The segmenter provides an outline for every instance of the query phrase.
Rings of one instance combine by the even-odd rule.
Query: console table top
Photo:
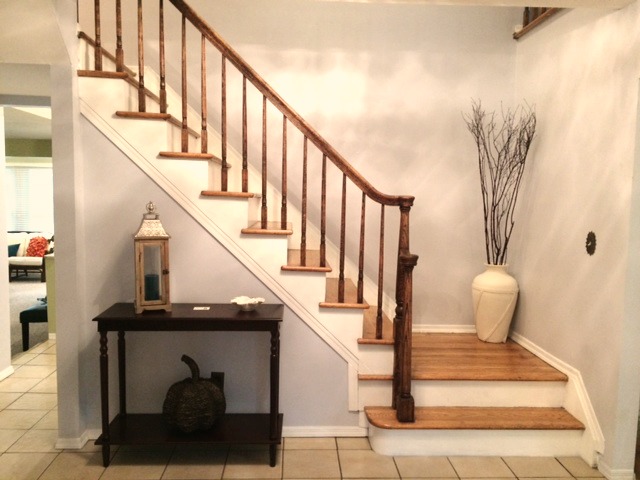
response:
[[[282,322],[283,304],[260,304],[252,311],[243,311],[237,306],[233,304],[183,303],[173,303],[171,311],[156,310],[146,311],[136,315],[133,303],[116,303],[92,319],[98,323],[98,330],[270,330],[278,322]]]

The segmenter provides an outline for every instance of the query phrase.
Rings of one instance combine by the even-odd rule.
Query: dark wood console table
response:
[[[259,304],[254,311],[246,312],[231,304],[172,304],[172,312],[152,311],[135,314],[133,303],[117,303],[93,319],[97,324],[100,337],[100,370],[102,433],[95,443],[102,446],[103,465],[107,467],[110,461],[110,445],[127,444],[162,444],[166,443],[183,444],[195,443],[230,444],[252,443],[270,445],[270,465],[275,467],[277,445],[281,443],[283,416],[279,411],[279,328],[283,315],[283,304]],[[125,331],[259,331],[270,332],[271,337],[270,352],[270,413],[225,414],[211,430],[189,434],[183,434],[172,431],[165,424],[161,414],[129,414],[126,408],[126,370]],[[118,331],[119,412],[111,422],[109,413],[109,376],[107,335],[109,331]]]

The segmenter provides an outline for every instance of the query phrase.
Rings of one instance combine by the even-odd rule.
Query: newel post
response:
[[[412,346],[412,292],[413,288],[412,273],[419,256],[407,253],[400,256],[400,262],[404,271],[403,278],[404,286],[403,290],[404,298],[402,316],[401,318],[396,317],[397,323],[396,331],[397,359],[399,365],[398,386],[395,399],[395,404],[397,419],[401,422],[415,422],[415,416],[414,401],[411,391],[412,363],[411,364]]]
[[[401,215],[400,222],[399,242],[396,287],[396,314],[394,320],[394,357],[392,399],[392,407],[396,409],[398,420],[402,422],[411,422],[415,421],[414,408],[414,402],[411,392],[412,307],[412,272],[417,262],[418,256],[409,253],[409,214],[412,202],[412,197],[400,206]]]

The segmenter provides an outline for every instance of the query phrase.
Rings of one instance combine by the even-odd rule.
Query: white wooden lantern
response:
[[[150,202],[146,205],[147,213],[143,214],[143,219],[139,231],[134,235],[135,258],[135,282],[136,286],[135,301],[135,313],[141,313],[146,310],[160,310],[171,311],[169,280],[169,236],[165,231],[156,212],[154,202]]]

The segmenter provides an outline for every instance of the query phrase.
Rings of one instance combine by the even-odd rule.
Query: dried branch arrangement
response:
[[[487,264],[501,265],[506,263],[508,246],[515,222],[514,214],[527,155],[535,134],[536,126],[536,114],[529,106],[503,110],[501,126],[497,125],[495,111],[487,115],[480,102],[473,101],[471,114],[464,116],[465,121],[476,142],[478,153],[478,161],[483,204]]]

